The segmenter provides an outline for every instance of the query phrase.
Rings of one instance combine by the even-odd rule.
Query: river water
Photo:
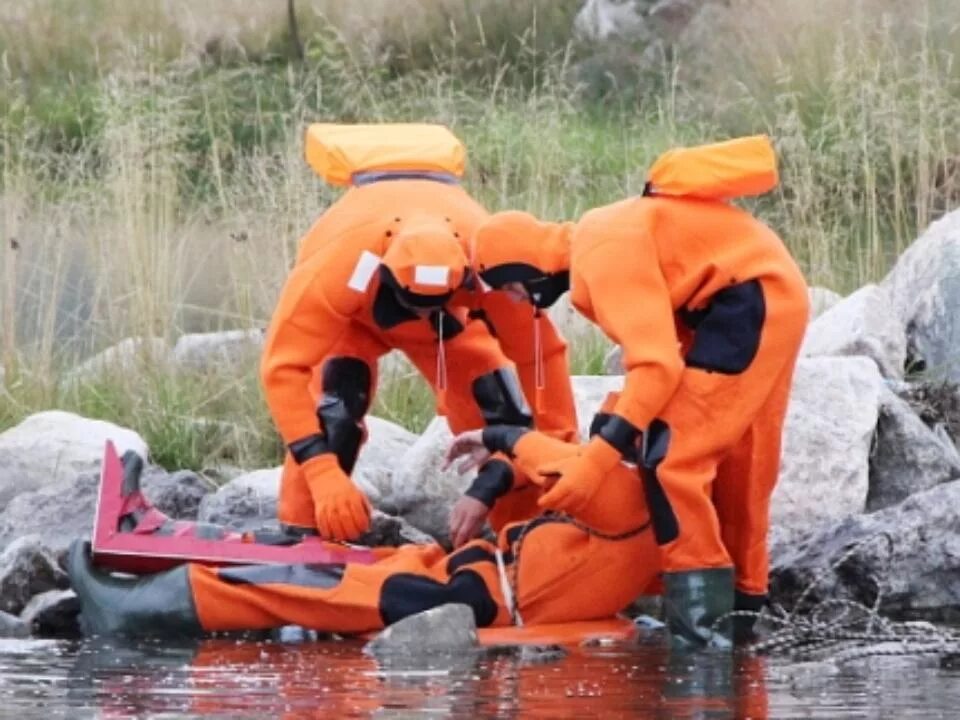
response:
[[[520,656],[511,651],[382,660],[363,655],[359,641],[289,642],[210,640],[183,646],[155,643],[122,644],[100,641],[0,640],[0,717],[19,720],[65,718],[283,718],[287,720],[330,717],[437,718],[535,717],[540,718],[622,717],[653,718],[960,718],[960,670],[941,667],[937,660],[883,658],[837,668],[829,663],[796,663],[783,658],[711,655],[671,655],[661,640],[647,640],[601,647],[572,648],[560,659]]]

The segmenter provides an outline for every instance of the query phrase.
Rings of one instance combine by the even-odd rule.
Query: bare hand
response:
[[[446,454],[443,469],[447,470],[455,460],[461,457],[467,456],[457,467],[457,472],[462,475],[482,465],[490,458],[491,454],[485,447],[482,440],[482,430],[472,430],[462,433],[454,438]]]
[[[472,497],[465,495],[458,500],[451,511],[450,522],[450,536],[452,544],[455,549],[477,536],[485,523],[489,509],[484,503]]]

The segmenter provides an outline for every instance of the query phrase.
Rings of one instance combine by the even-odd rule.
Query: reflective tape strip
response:
[[[426,286],[447,287],[448,283],[450,270],[447,266],[425,265],[419,265],[415,267],[415,275],[414,280],[416,284]]]
[[[361,255],[347,284],[349,288],[363,293],[368,287],[373,274],[377,269],[381,262],[381,258],[373,253],[365,250]]]
[[[498,575],[502,593],[509,613],[516,626],[523,627],[523,621],[516,603],[513,591],[507,575],[502,551],[498,548],[495,553],[495,557],[497,565]]]

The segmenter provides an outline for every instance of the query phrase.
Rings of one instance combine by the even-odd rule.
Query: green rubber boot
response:
[[[89,543],[75,540],[69,550],[67,569],[73,588],[81,604],[81,627],[86,635],[139,637],[148,636],[200,636],[203,631],[198,619],[189,582],[187,566],[183,565],[157,574],[140,577],[117,577],[94,567],[91,560]]]
[[[664,573],[664,607],[666,623],[670,632],[672,645],[679,649],[696,649],[705,648],[732,649],[732,626],[729,618],[717,621],[734,610],[734,572],[732,568],[711,568],[698,570]]]

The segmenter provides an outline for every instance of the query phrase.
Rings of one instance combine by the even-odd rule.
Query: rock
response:
[[[44,544],[58,557],[64,554],[73,538],[89,536],[92,532],[99,476],[90,474],[85,474],[76,478],[73,482],[21,494],[14,498],[0,513],[0,548],[9,547],[16,539],[28,534],[39,536]]]
[[[87,473],[78,476],[69,482],[18,495],[0,513],[0,550],[17,538],[29,534],[39,535],[46,546],[58,557],[63,555],[74,538],[91,536],[99,484],[99,475]],[[160,468],[150,467],[145,470],[141,479],[141,488],[151,501],[160,500],[160,509],[171,514],[181,512],[188,513],[177,517],[189,520],[189,509],[195,488],[188,487],[182,492],[171,485],[170,476]]]
[[[870,475],[867,510],[874,511],[896,504],[912,494],[952,480],[960,479],[960,454],[949,438],[943,438],[925,425],[908,404],[885,387],[882,392],[874,449],[870,458]]]
[[[605,41],[615,36],[648,38],[649,30],[644,16],[654,4],[656,0],[587,0],[574,19],[574,32],[582,39],[593,41]]]
[[[906,401],[927,426],[941,434],[945,433],[956,446],[960,441],[960,385],[946,381],[923,381],[919,382],[905,382],[891,386],[895,393]]]
[[[589,435],[589,428],[594,416],[599,410],[608,393],[622,390],[624,381],[623,376],[588,376],[584,375],[571,377],[579,427],[580,436],[584,441]]]
[[[170,474],[154,466],[145,470],[142,483],[145,494],[152,504],[169,517],[180,520],[196,520],[202,500],[217,489],[216,485],[206,478],[191,471],[180,471]]]
[[[889,292],[894,313],[907,332],[909,353],[908,362],[914,370],[924,369],[939,379],[949,379],[955,382],[960,381],[960,320],[960,272],[960,210],[955,210],[931,225],[923,235],[905,251],[881,285]]]
[[[280,479],[282,467],[258,470],[242,475],[221,487],[215,492],[204,497],[201,501],[197,516],[200,521],[218,524],[245,530],[260,526],[263,521],[276,521]]]
[[[409,616],[387,627],[364,646],[364,653],[372,655],[404,655],[435,652],[458,653],[477,648],[478,644],[474,614],[469,606],[462,604],[446,604]]]
[[[376,417],[368,416],[366,422],[368,437],[361,449],[356,466],[351,477],[366,494],[374,506],[388,513],[394,511],[392,486],[394,471],[400,460],[417,440],[417,436],[396,424]]]
[[[900,503],[871,514],[852,516],[783,550],[774,559],[771,570],[771,599],[791,608],[810,585],[803,608],[828,599],[850,599],[872,608],[880,588],[880,612],[896,617],[954,621],[960,616],[960,534],[956,530],[960,525],[960,481],[952,481],[913,495]]]
[[[30,636],[30,629],[28,624],[16,616],[0,611],[0,638],[24,638]]]
[[[608,42],[616,39],[630,41],[635,44],[647,44],[657,41],[671,42],[676,40],[705,3],[701,0],[587,0],[575,18],[574,31],[579,39],[595,42]]]
[[[79,622],[80,603],[74,591],[66,588],[65,590],[51,590],[37,595],[32,598],[21,613],[20,618],[34,634],[43,637],[75,637],[81,634]]]
[[[831,308],[843,299],[843,296],[830,289],[818,286],[813,286],[808,288],[808,295],[810,302],[811,320],[815,319]]]
[[[63,383],[68,384],[109,379],[109,375],[115,373],[128,374],[134,372],[143,365],[164,367],[168,366],[171,358],[171,352],[164,339],[155,337],[146,338],[132,337],[123,340],[84,361],[65,375]]]
[[[98,473],[106,441],[112,440],[121,456],[126,450],[133,450],[145,458],[148,454],[147,444],[137,433],[104,421],[87,419],[67,412],[48,411],[32,415],[13,428],[0,435],[0,508],[4,507],[18,494],[43,488],[61,486],[74,480],[79,474]]]
[[[473,474],[460,476],[453,465],[449,470],[442,470],[443,459],[452,437],[445,417],[435,417],[424,432],[399,460],[390,487],[391,495],[382,497],[381,508],[390,508],[392,513],[404,517],[408,522],[442,542],[448,538],[448,525],[450,508],[469,486]]]
[[[801,351],[804,356],[862,355],[873,358],[885,378],[902,378],[906,356],[906,336],[904,327],[892,310],[886,289],[875,285],[867,285],[836,304],[811,323],[807,330]]]
[[[402,518],[389,515],[375,509],[371,516],[371,528],[357,540],[358,544],[370,546],[383,546],[398,547],[405,544],[429,544],[434,542],[433,537],[419,530]]]
[[[9,545],[0,556],[0,611],[16,614],[21,612],[31,597],[48,590],[68,587],[68,579],[49,550],[35,534],[19,538]]]
[[[783,454],[779,479],[771,501],[771,523],[774,541],[789,542],[793,534],[865,509],[869,483],[869,453],[878,415],[882,381],[875,363],[866,357],[819,357],[800,359],[797,366],[783,436]]]
[[[252,329],[205,333],[185,334],[178,339],[172,351],[172,360],[178,369],[203,372],[218,371],[247,365],[258,356],[262,349],[265,334],[262,329]]]

